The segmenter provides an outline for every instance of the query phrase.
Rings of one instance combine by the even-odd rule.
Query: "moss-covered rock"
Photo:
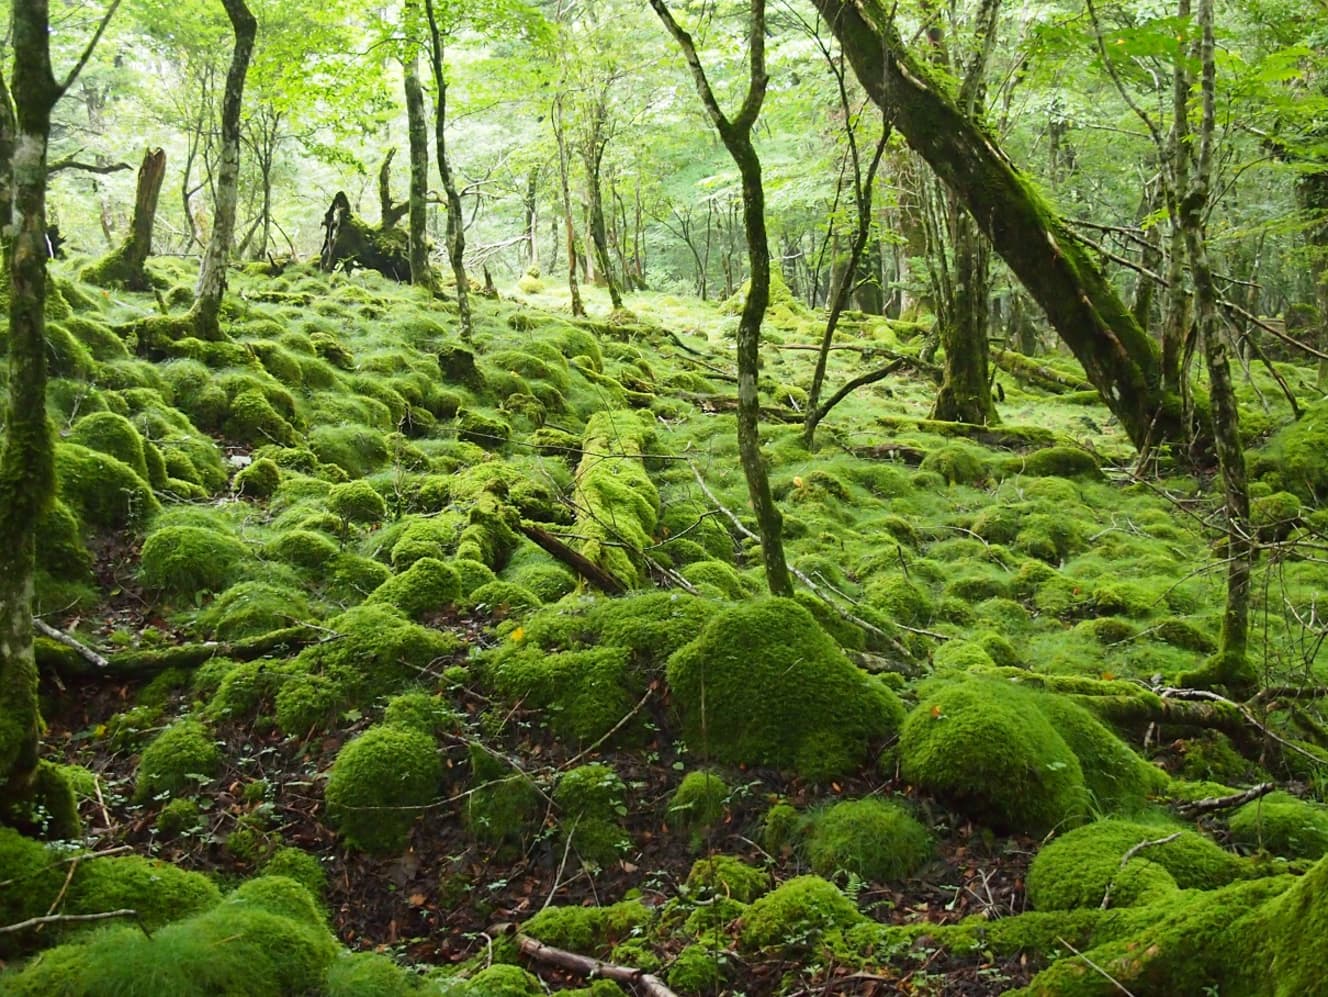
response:
[[[129,465],[114,457],[74,443],[61,442],[56,445],[56,470],[59,495],[66,504],[77,513],[81,521],[89,526],[112,529],[134,526],[146,521],[159,511],[160,506],[147,481]]]
[[[122,909],[135,910],[146,927],[155,929],[175,920],[210,909],[221,901],[221,893],[211,879],[201,873],[187,871],[167,862],[131,855],[81,862],[70,884],[65,911],[69,913],[89,914]]]
[[[618,822],[627,814],[624,803],[626,787],[615,771],[603,763],[592,763],[573,768],[562,775],[554,788],[553,799],[561,814],[559,825],[562,837],[585,863],[596,866],[607,866],[619,858],[630,845],[631,839]]]
[[[261,458],[253,461],[237,473],[232,483],[234,492],[245,497],[259,499],[267,499],[274,495],[280,486],[282,478],[282,471],[278,464],[270,458]]]
[[[714,826],[723,818],[731,790],[721,777],[708,771],[693,771],[686,775],[670,799],[667,818],[670,825],[690,833],[695,844],[701,835]]]
[[[245,637],[262,635],[309,618],[310,611],[307,599],[301,591],[292,587],[258,581],[246,581],[230,586],[199,615],[198,623],[220,640],[233,640]]]
[[[328,509],[345,523],[377,523],[387,517],[387,505],[382,497],[367,481],[356,480],[334,486],[328,495],[327,501]]]
[[[1286,858],[1319,859],[1328,853],[1328,807],[1298,799],[1286,793],[1276,792],[1244,805],[1233,813],[1229,822],[1232,842],[1243,848],[1266,851]]]
[[[840,802],[811,814],[807,831],[806,850],[810,866],[817,875],[829,878],[844,871],[874,882],[896,881],[911,876],[931,854],[931,841],[927,831],[901,804],[874,797]]]
[[[1114,902],[1119,906],[1153,902],[1175,889],[1211,889],[1231,882],[1247,874],[1243,861],[1196,832],[1165,825],[1141,824],[1118,820],[1102,820],[1071,831],[1045,846],[1036,856],[1027,876],[1028,901],[1038,910],[1059,910],[1100,905],[1110,886]],[[1145,842],[1160,842],[1141,849],[1131,861],[1144,861],[1167,872],[1171,882],[1155,875],[1142,875],[1117,886],[1124,856],[1130,849]],[[1173,841],[1161,842],[1180,831]]]
[[[145,587],[175,597],[191,598],[200,593],[221,590],[234,583],[251,566],[252,554],[243,542],[221,530],[189,525],[168,525],[152,531],[144,543],[140,557],[139,577]]]
[[[184,720],[176,723],[155,737],[142,754],[136,778],[135,800],[145,801],[162,794],[187,795],[198,788],[200,780],[207,781],[216,776],[221,768],[222,757],[210,731],[197,721]]]
[[[442,768],[433,739],[422,732],[397,725],[374,726],[341,748],[331,771],[325,792],[329,816],[350,845],[374,854],[392,854],[404,851],[410,830],[424,807],[437,799],[442,777]]]
[[[764,869],[754,867],[733,856],[718,854],[697,859],[693,864],[686,881],[687,887],[695,894],[705,897],[727,897],[744,904],[752,902],[769,891],[771,884],[770,873]]]
[[[1005,683],[970,678],[924,688],[917,708],[907,717],[900,734],[899,757],[903,778],[938,796],[966,814],[1001,828],[1036,834],[1085,816],[1087,801],[1082,768],[1073,751],[1037,707],[1034,694]]]
[[[551,653],[524,640],[525,633],[514,631],[510,640],[517,645],[491,660],[486,667],[486,673],[495,690],[504,698],[542,711],[554,731],[563,737],[580,742],[594,741],[612,731],[629,712],[644,686],[644,678],[631,667],[630,652],[625,648],[613,646]],[[632,736],[640,728],[628,725],[623,735]]]
[[[334,558],[339,550],[337,544],[326,535],[310,530],[295,529],[284,532],[268,543],[264,549],[264,556],[310,571],[317,571]]]
[[[984,452],[968,444],[956,442],[947,444],[928,453],[920,465],[921,470],[939,474],[947,484],[958,484],[975,485],[984,483],[990,477],[990,469]]]
[[[609,411],[596,413],[588,421],[583,439],[584,454],[576,472],[574,498],[578,512],[576,530],[584,538],[580,546],[583,554],[631,587],[642,578],[641,551],[651,543],[658,519],[659,495],[640,457],[646,451],[647,429],[637,412]]]
[[[603,959],[622,940],[638,933],[652,921],[651,912],[639,900],[627,900],[609,906],[589,907],[547,907],[526,921],[523,927],[526,933],[546,944]]]
[[[465,816],[468,828],[477,839],[503,850],[518,845],[537,828],[541,816],[542,796],[529,777],[513,768],[502,758],[486,750],[479,743],[472,743],[470,750],[472,785],[466,800]]]
[[[317,857],[299,848],[284,846],[276,849],[263,864],[262,873],[267,876],[278,876],[291,879],[301,884],[315,900],[321,900],[327,891],[327,878],[326,873]]]
[[[460,579],[454,568],[436,558],[426,557],[413,561],[408,568],[382,584],[367,597],[366,604],[382,603],[396,608],[409,618],[419,620],[455,602],[460,597]]]
[[[320,992],[321,997],[410,997],[420,993],[419,977],[395,962],[390,956],[375,952],[344,952],[328,968]]]
[[[817,876],[800,876],[786,882],[754,902],[744,914],[740,938],[742,948],[750,950],[780,945],[793,951],[813,943],[827,932],[850,928],[866,920],[853,903],[833,884]]]
[[[84,416],[76,422],[68,437],[68,441],[116,458],[133,469],[140,478],[148,481],[149,475],[145,456],[143,439],[136,427],[124,416],[106,410]]]
[[[808,778],[823,779],[846,773],[865,761],[869,743],[897,731],[903,709],[893,693],[854,666],[804,607],[790,600],[769,598],[730,608],[713,618],[695,641],[678,650],[668,661],[667,674],[688,746],[693,752],[725,763],[765,765],[796,770]]]

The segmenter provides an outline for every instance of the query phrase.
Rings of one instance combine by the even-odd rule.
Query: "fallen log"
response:
[[[547,945],[517,930],[515,926],[508,923],[492,926],[487,933],[492,936],[514,934],[520,954],[530,960],[563,969],[590,979],[601,978],[623,984],[651,997],[676,997],[675,993],[659,978],[640,969],[608,963],[589,957]]]
[[[605,593],[612,595],[622,594],[628,590],[621,580],[560,540],[555,535],[532,523],[522,521],[518,527],[520,532],[558,560],[567,565],[581,577]]]
[[[104,656],[105,666],[95,665],[79,651],[53,639],[39,639],[35,644],[38,666],[65,677],[102,676],[146,678],[171,668],[193,668],[215,657],[225,657],[240,661],[252,660],[276,653],[289,653],[323,640],[334,639],[338,636],[324,629],[306,626],[294,626],[276,630],[260,636],[227,642],[198,642],[163,648],[124,650]]]
[[[992,348],[990,354],[992,361],[999,367],[1020,381],[1034,386],[1053,394],[1095,390],[1093,385],[1086,379],[1037,363],[1025,355],[1014,351]]]

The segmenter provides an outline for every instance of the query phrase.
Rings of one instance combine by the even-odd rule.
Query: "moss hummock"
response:
[[[1229,823],[1233,843],[1245,849],[1266,851],[1286,858],[1319,859],[1328,853],[1328,808],[1281,792],[1276,792],[1244,805],[1232,814]]]
[[[342,747],[332,768],[325,792],[329,816],[349,844],[367,852],[384,855],[400,853],[406,846],[410,830],[426,806],[437,799],[442,777],[442,768],[434,741],[426,734],[397,724],[372,727]]]
[[[900,804],[874,797],[840,802],[810,814],[807,830],[806,853],[813,872],[826,878],[844,871],[875,882],[897,881],[912,875],[931,854],[931,840],[927,830]]]
[[[432,613],[437,613],[457,600],[461,593],[460,578],[455,569],[436,558],[425,557],[412,561],[410,566],[375,589],[365,600],[366,604],[383,603],[398,609],[406,616],[417,621]]]
[[[754,902],[744,914],[740,939],[742,948],[750,950],[771,946],[783,946],[794,950],[811,944],[825,932],[850,928],[867,920],[853,903],[833,884],[818,876],[800,876],[788,881]]]
[[[221,768],[222,756],[210,731],[197,721],[183,720],[157,735],[144,751],[139,764],[135,788],[135,799],[142,802],[163,794],[171,796],[186,795],[198,788],[200,780],[205,782],[216,776]]]
[[[711,620],[696,640],[680,649],[668,660],[667,675],[690,751],[729,764],[767,765],[795,770],[809,779],[827,779],[850,771],[866,761],[869,744],[898,730],[903,710],[893,692],[855,667],[804,607],[789,599],[765,598],[725,610]]]
[[[169,525],[153,531],[144,543],[140,556],[139,577],[145,587],[174,597],[189,598],[204,592],[221,591],[238,580],[253,559],[248,547],[238,539],[216,529],[186,525]]]

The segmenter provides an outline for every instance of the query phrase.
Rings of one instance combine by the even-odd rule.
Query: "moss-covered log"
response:
[[[1018,380],[1053,394],[1062,394],[1093,389],[1093,385],[1086,380],[1037,362],[1031,358],[1015,351],[996,348],[989,351],[993,362]]]
[[[869,95],[883,108],[909,143],[961,200],[987,238],[1045,312],[1137,447],[1144,448],[1159,440],[1186,441],[1189,435],[1179,404],[1164,393],[1158,349],[1092,261],[1067,230],[1055,211],[976,122],[962,113],[935,79],[932,71],[909,53],[886,8],[876,0],[816,0]]]
[[[324,639],[336,639],[327,630],[294,625],[254,637],[228,642],[205,642],[184,644],[158,649],[135,649],[108,654],[106,668],[96,667],[77,651],[52,639],[38,639],[36,646],[37,663],[42,670],[68,677],[92,676],[146,678],[171,668],[193,668],[215,657],[224,657],[239,661],[247,661],[275,654],[288,654]]]
[[[340,267],[348,272],[357,266],[375,271],[393,280],[404,282],[409,281],[411,274],[407,234],[395,228],[383,229],[374,228],[355,216],[344,192],[338,191],[324,216],[322,224],[325,234],[320,256],[322,270],[330,272]]]
[[[651,541],[657,523],[659,508],[659,494],[646,472],[641,457],[644,449],[645,427],[641,417],[630,411],[597,412],[588,422],[583,441],[583,454],[575,478],[576,533],[583,538],[581,554],[629,587],[637,587],[644,579],[643,550]]]

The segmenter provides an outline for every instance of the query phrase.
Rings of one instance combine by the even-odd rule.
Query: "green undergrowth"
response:
[[[1303,750],[1258,755],[1230,722],[1212,734],[1162,720],[1160,689],[1199,669],[1219,648],[1224,581],[1212,479],[1131,473],[1133,450],[1103,407],[1021,386],[1000,373],[1002,428],[981,432],[927,420],[935,384],[908,372],[853,393],[823,423],[811,450],[800,433],[812,356],[778,346],[815,341],[822,318],[777,288],[760,379],[763,449],[791,563],[818,591],[769,598],[731,412],[732,310],[661,293],[633,294],[630,313],[573,320],[554,279],[528,277],[513,301],[477,298],[474,341],[460,342],[452,306],[371,275],[325,275],[295,266],[277,278],[237,270],[218,341],[199,341],[148,294],[72,289],[52,330],[48,415],[55,431],[58,498],[38,531],[38,612],[115,658],[202,640],[226,645],[128,701],[81,739],[123,761],[139,826],[174,848],[212,832],[214,790],[238,791],[256,814],[275,798],[236,752],[237,726],[324,760],[299,789],[339,846],[393,863],[446,821],[504,884],[503,862],[645,877],[640,858],[659,836],[684,836],[694,867],[651,881],[648,903],[605,896],[600,906],[551,906],[522,923],[541,942],[657,972],[681,993],[740,990],[747,959],[872,970],[926,958],[924,948],[1028,955],[1042,971],[1030,993],[1109,991],[1071,944],[1136,992],[1182,992],[1226,974],[1255,993],[1312,992],[1317,947],[1295,946],[1284,920],[1318,926],[1327,827],[1318,700],[1260,703],[1260,721]],[[216,848],[236,869],[269,874],[225,896],[211,880],[142,858],[83,859],[67,885],[65,912],[140,905],[147,927],[72,928],[13,939],[5,993],[98,993],[537,993],[500,939],[496,960],[425,980],[382,955],[344,953],[323,924],[323,866],[256,816],[217,835]],[[1306,546],[1322,534],[1324,402],[1290,426],[1274,401],[1249,432],[1254,534],[1266,545],[1254,572],[1251,656],[1268,685],[1317,686],[1328,680],[1317,621],[1328,573]],[[877,924],[870,883],[905,893],[965,825],[1035,850],[1023,915],[982,922]],[[0,832],[0,885],[0,923],[43,915],[64,883],[66,850]],[[1176,825],[1167,801],[1221,795],[1270,778],[1289,779],[1300,796],[1273,793],[1200,825]],[[923,347],[927,326],[849,313],[842,335],[908,355]],[[611,598],[539,536],[548,534],[628,590]],[[176,262],[152,261],[166,279],[163,301],[182,312],[188,275]],[[299,624],[300,642],[248,654],[242,644]],[[856,352],[834,352],[828,384],[862,373]],[[77,822],[46,813],[29,822],[52,838],[75,834]],[[107,788],[70,769],[79,799]],[[73,656],[45,641],[42,668]],[[1250,977],[1261,958],[1286,985]],[[461,903],[481,892],[456,876]],[[1077,377],[1073,360],[1038,358]]]

